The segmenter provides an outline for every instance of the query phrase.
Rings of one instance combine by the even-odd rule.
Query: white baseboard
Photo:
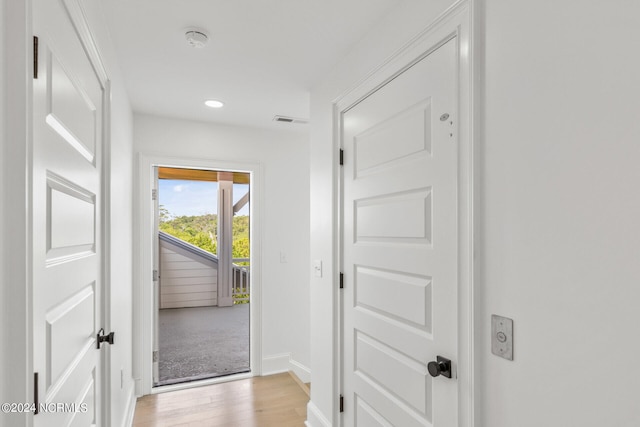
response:
[[[310,400],[307,406],[307,419],[304,424],[308,427],[332,427],[332,423],[324,416],[316,405]]]
[[[133,421],[134,417],[137,398],[135,392],[135,387],[132,382],[129,390],[126,409],[125,414],[122,425],[124,427],[130,427],[133,425]]]
[[[304,365],[292,359],[290,353],[284,353],[265,357],[262,359],[262,375],[269,375],[291,371],[295,373],[301,381],[305,383],[310,382],[310,369]]]
[[[263,358],[262,363],[262,375],[270,375],[285,372],[289,370],[290,353],[284,353],[275,355],[268,356]]]
[[[138,398],[139,397],[143,396],[143,386],[142,379],[141,379],[137,378],[139,379],[134,379],[135,387],[135,394]]]
[[[289,370],[293,371],[300,380],[304,383],[309,383],[311,379],[311,373],[309,368],[294,360],[290,358],[289,361]]]

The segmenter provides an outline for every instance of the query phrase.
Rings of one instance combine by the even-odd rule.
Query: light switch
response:
[[[314,260],[313,263],[313,267],[315,276],[318,277],[322,277],[322,261],[320,260]]]
[[[496,315],[492,315],[491,340],[491,346],[493,354],[508,360],[513,360],[513,320],[508,318]]]
[[[287,257],[285,252],[280,252],[280,263],[287,263]]]

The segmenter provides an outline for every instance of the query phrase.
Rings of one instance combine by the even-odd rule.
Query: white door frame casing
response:
[[[222,382],[244,377],[259,376],[262,372],[261,287],[262,269],[261,264],[262,196],[263,166],[259,163],[228,161],[224,160],[181,158],[168,155],[140,153],[138,164],[137,201],[135,222],[136,236],[134,240],[134,274],[136,278],[134,289],[134,361],[136,392],[138,396]],[[154,185],[153,166],[164,166],[182,168],[246,172],[250,174],[250,184],[251,276],[250,333],[250,360],[251,372],[247,374],[240,374],[169,386],[153,387],[152,353],[153,347],[153,251],[152,242],[154,230],[153,209],[151,195]]]
[[[458,159],[458,308],[458,354],[455,363],[458,386],[458,426],[474,427],[474,288],[473,259],[474,237],[474,128],[474,88],[473,75],[474,68],[472,38],[472,12],[469,0],[461,0],[453,5],[412,40],[404,46],[355,86],[333,101],[334,145],[336,157],[342,147],[341,134],[341,118],[343,113],[449,40],[456,39],[458,59],[457,75]],[[340,166],[334,168],[334,190],[335,222],[333,239],[334,245],[334,283],[339,283],[339,273],[343,270],[341,241],[342,229],[342,178]],[[334,355],[333,387],[335,396],[341,393],[342,351],[340,346],[342,330],[341,307],[341,296],[339,286],[334,286]],[[332,414],[333,425],[343,425],[337,403]]]

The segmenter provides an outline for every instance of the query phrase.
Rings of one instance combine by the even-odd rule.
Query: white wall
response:
[[[30,98],[29,57],[29,44],[31,37],[28,2],[0,1],[2,9],[0,56],[2,104],[2,125],[0,129],[2,141],[1,174],[2,218],[2,274],[0,285],[2,289],[0,330],[2,339],[0,347],[0,382],[2,402],[19,402],[30,401],[30,380],[32,376],[31,362],[27,357],[30,338],[27,321],[28,317],[29,297],[27,290],[27,264],[25,254],[27,250],[27,216],[28,184],[26,170],[29,137],[27,131],[30,119],[27,113],[27,102]],[[26,426],[27,417],[23,415],[0,413],[0,425]]]
[[[479,361],[481,425],[494,427],[639,426],[640,344],[638,337],[640,284],[640,190],[640,119],[640,3],[633,1],[566,1],[486,0],[486,135],[481,157],[480,264],[479,284],[482,288]],[[489,318],[493,312],[515,318],[515,361],[509,362],[493,357],[488,346]]]
[[[132,114],[123,85],[120,83],[113,88],[112,110],[114,114],[112,126],[111,191],[111,325],[111,331],[116,331],[117,345],[112,346],[111,358],[112,412],[112,426],[125,425],[134,408],[135,400],[133,373],[133,295],[132,250],[133,158],[132,137],[133,131]]]
[[[3,161],[4,157],[5,139],[4,128],[5,130],[5,106],[5,89],[4,91],[5,80],[4,31],[0,31],[0,125],[1,130],[0,134],[0,164],[4,166]],[[4,234],[4,178],[0,173],[0,236]],[[0,245],[0,280],[4,281],[4,245]],[[5,28],[4,13],[4,0],[0,0],[0,21]],[[4,371],[5,365],[5,356],[3,351],[0,351],[0,371]],[[2,314],[0,317],[0,323],[7,324],[6,311],[3,305]],[[4,386],[0,386],[0,402],[5,402],[5,395]],[[0,342],[5,342],[5,328],[0,328]],[[0,301],[5,301],[5,297],[4,286],[0,286]]]
[[[637,256],[640,245],[640,193],[637,188],[640,181],[640,119],[640,60],[637,54],[640,47],[640,4],[636,2],[485,0],[473,2],[480,14],[475,24],[487,30],[477,40],[480,106],[476,153],[478,157],[477,183],[476,360],[476,427],[640,426],[638,398],[640,346],[637,330],[640,323],[640,263]],[[446,7],[447,0],[428,5],[410,2],[378,24],[311,95],[311,259],[325,259],[325,278],[311,277],[312,401],[309,406],[310,426],[330,424],[338,385],[329,375],[333,368],[331,310],[333,301],[331,261],[334,255],[331,236],[334,229],[332,180],[335,154],[332,150],[331,100],[362,78]],[[512,317],[515,322],[515,361],[507,361],[491,355],[489,338],[491,313]]]
[[[310,364],[309,318],[308,255],[309,206],[308,135],[304,132],[273,131],[227,126],[135,114],[134,136],[135,152],[188,158],[243,162],[259,162],[263,165],[264,177],[263,189],[262,272],[262,357],[264,371],[269,372],[300,368],[296,364],[302,365],[304,373]],[[280,251],[286,253],[287,263],[280,263]],[[292,366],[289,357],[295,362]]]
[[[102,8],[101,0],[87,0],[82,3],[87,13],[87,18],[95,36],[111,82],[112,95],[111,100],[111,164],[110,168],[111,180],[110,185],[111,255],[111,294],[110,330],[116,333],[115,345],[109,346],[111,373],[111,426],[125,425],[131,415],[135,401],[132,362],[133,345],[132,338],[132,254],[133,152],[133,117],[123,80]]]
[[[5,41],[4,30],[0,31],[0,164],[4,170],[5,146],[6,143],[5,124],[5,50],[4,45]],[[5,180],[3,174],[0,172],[0,236],[4,236],[4,208],[5,210],[4,190]],[[4,245],[0,245],[0,279],[4,283],[5,276],[4,275],[5,268],[4,261]],[[4,0],[0,0],[0,20],[3,29],[6,28],[5,19],[5,4]],[[2,311],[0,315],[0,323],[5,326],[8,322],[4,305],[2,303]],[[0,372],[4,372],[5,366],[5,351],[0,351]],[[5,286],[0,285],[0,302],[5,302]],[[5,402],[5,393],[4,386],[0,386],[0,402]],[[0,342],[5,342],[5,328],[0,326]]]
[[[3,122],[2,155],[2,204],[4,265],[11,265],[11,269],[3,269],[2,282],[2,342],[12,345],[2,345],[1,381],[3,390],[2,402],[32,402],[32,368],[28,356],[30,303],[27,284],[26,243],[28,239],[28,173],[27,166],[29,139],[27,132],[30,122],[27,105],[31,97],[30,46],[33,42],[30,20],[30,2],[1,1],[3,6],[2,29],[5,42],[0,53],[3,67],[2,100],[13,107],[2,111]],[[116,345],[110,347],[112,398],[111,426],[126,425],[129,408],[133,410],[133,382],[131,374],[132,347],[131,330],[131,299],[132,277],[131,271],[132,139],[131,112],[109,36],[103,24],[100,2],[96,0],[82,2],[112,82],[112,100],[113,112],[111,132],[112,144],[111,186],[112,254],[111,276],[112,280],[112,330],[116,331]],[[25,425],[27,417],[12,416],[11,421],[0,418],[2,425]],[[120,372],[123,368],[123,381],[121,386]]]
[[[5,50],[4,45],[5,41],[4,28],[6,28],[5,19],[5,4],[4,0],[0,0],[0,20],[3,29],[0,33],[0,132],[0,164],[4,170],[5,146],[6,142],[5,119],[5,100],[6,96],[5,91]],[[4,190],[5,180],[2,173],[0,173],[0,236],[4,236],[4,208],[5,210]],[[5,298],[5,286],[0,285],[0,302],[2,309],[0,316],[0,324],[4,325],[8,325],[7,311],[4,305]],[[4,250],[4,243],[0,247],[0,279],[3,284],[5,279]],[[5,351],[0,351],[0,372],[5,372]],[[6,402],[4,383],[0,388],[0,402]],[[0,327],[0,342],[5,342],[5,327]],[[5,418],[0,418],[1,421]]]

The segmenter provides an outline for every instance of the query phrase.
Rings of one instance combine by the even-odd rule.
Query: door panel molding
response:
[[[457,85],[456,112],[458,124],[455,130],[458,141],[457,163],[458,167],[457,185],[458,219],[458,350],[456,367],[458,387],[458,425],[462,427],[473,427],[475,415],[474,396],[474,375],[475,345],[473,336],[474,326],[474,274],[473,263],[474,233],[474,142],[476,138],[474,102],[475,89],[473,80],[474,68],[472,22],[473,10],[471,1],[463,0],[455,3],[421,32],[356,84],[333,101],[334,145],[335,158],[334,165],[334,200],[336,224],[334,228],[334,293],[334,319],[333,326],[335,347],[333,352],[334,364],[333,381],[335,390],[341,391],[342,360],[341,337],[342,332],[341,297],[339,286],[339,273],[345,269],[342,262],[343,249],[340,237],[343,233],[343,180],[338,160],[339,149],[343,149],[341,138],[341,123],[342,115],[415,64],[449,41],[454,40],[457,50]],[[332,416],[334,425],[343,425],[336,399]],[[371,412],[358,406],[358,410],[373,416]],[[378,420],[379,425],[385,425],[385,420]],[[365,173],[370,172],[363,167]]]

